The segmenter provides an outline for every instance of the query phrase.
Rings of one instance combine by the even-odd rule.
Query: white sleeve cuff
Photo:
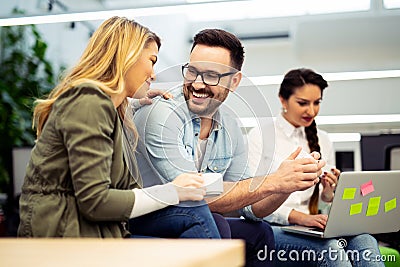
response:
[[[168,183],[163,185],[157,185],[150,187],[142,189],[135,188],[131,190],[135,193],[135,200],[133,208],[131,213],[130,218],[138,217],[143,215],[166,207],[170,205],[175,205],[179,203],[179,198],[175,187],[172,183]]]
[[[140,99],[130,98],[128,98],[129,105],[132,107],[135,112],[140,108],[141,108],[142,105],[140,103]]]
[[[275,223],[283,225],[289,225],[289,215],[293,209],[294,208],[283,206],[281,206],[274,212],[268,216],[264,217],[264,221],[265,220],[271,223]]]

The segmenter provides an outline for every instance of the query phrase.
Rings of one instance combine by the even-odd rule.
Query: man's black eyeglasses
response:
[[[187,82],[194,82],[200,74],[203,83],[210,86],[215,86],[219,84],[221,78],[227,76],[237,73],[238,72],[229,72],[220,74],[215,72],[211,71],[200,72],[193,67],[188,65],[190,64],[186,62],[186,64],[182,66],[182,74],[184,78]]]

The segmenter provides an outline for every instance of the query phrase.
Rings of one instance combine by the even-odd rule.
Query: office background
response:
[[[243,71],[249,86],[242,86],[236,94],[240,97],[230,96],[227,103],[232,106],[246,129],[254,126],[253,116],[275,115],[281,110],[277,94],[282,75],[292,68],[309,67],[323,74],[329,81],[329,86],[324,95],[324,99],[317,122],[321,128],[329,132],[338,152],[337,156],[340,166],[346,170],[363,170],[362,153],[369,153],[369,157],[377,156],[381,160],[385,153],[379,150],[366,151],[360,143],[372,136],[389,137],[391,143],[400,143],[400,0],[312,1],[287,0],[277,1],[259,0],[231,1],[167,0],[163,1],[145,0],[70,0],[58,1],[38,0],[26,1],[10,0],[2,2],[0,25],[8,25],[6,19],[13,17],[12,10],[15,6],[25,11],[26,23],[35,23],[48,45],[48,59],[56,69],[62,66],[69,67],[77,61],[91,34],[103,20],[113,15],[128,16],[147,26],[161,36],[163,42],[156,67],[161,83],[169,70],[175,70],[188,59],[192,35],[204,28],[223,28],[236,34],[244,43],[246,56]],[[18,193],[24,170],[19,164],[27,158],[17,150],[14,154],[14,176],[14,190]],[[74,18],[52,17],[57,23],[38,21],[58,14],[71,14]],[[171,79],[180,80],[179,73],[171,71]]]

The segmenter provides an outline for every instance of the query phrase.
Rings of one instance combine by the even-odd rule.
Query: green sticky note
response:
[[[389,211],[394,209],[396,208],[397,200],[398,199],[394,198],[393,199],[386,202],[385,203],[385,212],[389,212]]]
[[[357,188],[345,188],[343,194],[342,199],[345,200],[350,200],[354,199],[354,198]]]
[[[381,198],[380,196],[378,197],[374,197],[369,199],[368,207],[367,209],[366,216],[373,216],[378,214],[379,208]]]
[[[350,207],[350,215],[353,215],[361,213],[363,204],[362,202],[360,203],[352,204]]]

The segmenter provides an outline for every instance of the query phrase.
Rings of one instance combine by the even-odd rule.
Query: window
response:
[[[393,9],[400,8],[400,0],[384,0],[383,3],[384,3],[384,7],[387,9]]]

